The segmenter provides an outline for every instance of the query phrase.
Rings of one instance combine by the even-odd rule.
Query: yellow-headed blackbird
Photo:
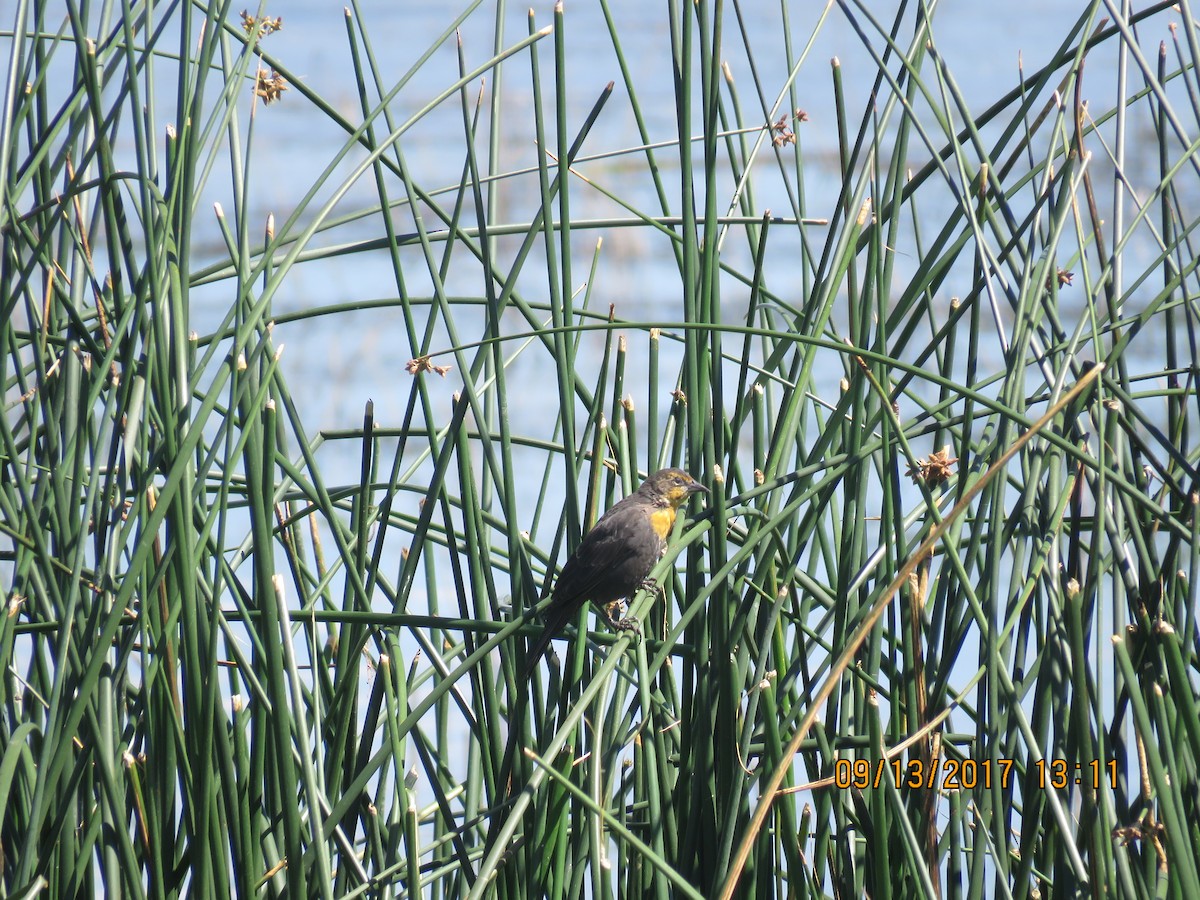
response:
[[[589,600],[602,609],[610,625],[618,630],[636,629],[637,621],[630,619],[615,620],[608,609],[619,601],[631,597],[646,581],[650,571],[663,554],[676,517],[676,511],[693,492],[708,491],[681,468],[667,468],[654,473],[632,494],[612,506],[585,536],[581,544],[563,567],[556,583],[550,604],[544,612],[545,628],[529,657],[529,672],[535,667],[553,638]]]

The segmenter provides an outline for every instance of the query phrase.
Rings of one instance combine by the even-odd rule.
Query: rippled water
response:
[[[357,426],[365,399],[374,397],[381,422],[395,421],[401,399],[391,396],[398,368],[411,356],[398,310],[389,309],[340,315],[297,326],[280,325],[276,338],[287,345],[282,364],[293,390],[304,395],[303,413],[311,429]],[[1049,59],[1079,14],[1078,4],[1021,2],[983,11],[977,3],[942,2],[934,18],[933,35],[962,95],[977,114],[1017,83],[1020,60],[1028,73]],[[806,208],[813,217],[827,216],[835,197],[837,149],[830,60],[838,58],[853,126],[868,108],[876,69],[849,14],[833,7],[796,78],[796,91],[810,120],[796,127],[804,150]],[[251,219],[262,223],[271,212],[281,223],[344,143],[345,134],[294,90],[279,103],[259,111],[253,128]],[[574,283],[583,286],[597,238],[605,240],[591,304],[599,310],[615,303],[618,316],[643,320],[676,318],[681,291],[678,267],[665,241],[656,241],[642,229],[576,229]],[[597,3],[566,3],[568,120],[572,134],[610,80],[618,85],[584,147],[586,156],[641,144],[603,15]],[[283,30],[266,41],[265,48],[351,122],[362,121],[341,4],[311,2],[286,5]],[[676,119],[667,14],[659,4],[619,0],[609,3],[652,142],[675,140]],[[764,121],[745,46],[751,45],[765,103],[773,104],[786,78],[781,19],[775,4],[726,5],[724,44],[747,126]],[[395,281],[386,253],[378,250],[295,269],[275,301],[275,313],[340,303],[363,302],[396,295]],[[453,21],[453,10],[441,4],[363,3],[361,8],[385,88],[394,84]],[[456,98],[444,103],[404,136],[401,145],[414,182],[428,189],[453,186],[462,179],[464,160],[462,109]],[[520,54],[505,65],[500,87],[505,111],[499,132],[501,167],[512,172],[536,164],[528,57]],[[416,112],[458,77],[458,55],[451,35],[416,73],[392,106],[397,121]],[[657,203],[641,157],[620,156],[586,165],[586,173],[640,208],[654,211]],[[467,68],[483,64],[494,52],[495,10],[478,8],[460,28]],[[502,183],[494,221],[527,222],[537,204],[536,179]],[[759,163],[753,186],[756,209],[786,210],[785,186],[770,163]],[[570,195],[573,218],[592,219],[629,214],[578,182]],[[790,19],[792,53],[801,53],[824,10],[816,4],[795,4]],[[219,285],[197,292],[196,327],[202,332],[227,309],[228,290]],[[381,231],[377,214],[315,238],[317,247],[377,237]],[[447,273],[448,293],[480,295],[481,271],[464,260]],[[678,153],[670,147],[657,153],[670,201],[678,207]],[[529,32],[524,6],[511,8],[504,17],[502,45],[510,45]],[[369,175],[349,190],[338,211],[366,208],[374,201],[375,187]],[[1090,59],[1087,78],[1108,94],[1112,89],[1112,56]],[[415,252],[409,255],[408,291],[429,293],[424,263]],[[229,182],[215,177],[205,199],[233,207]],[[724,251],[741,269],[750,267],[746,240],[732,239]],[[201,231],[197,258],[224,253],[215,229],[207,240]],[[534,297],[546,290],[533,276],[540,268],[534,259],[521,282]],[[731,311],[745,303],[747,290],[732,283],[724,297]],[[775,283],[799,282],[799,272],[777,262]],[[542,79],[552,83],[551,45],[543,41]],[[870,5],[881,24],[890,23],[895,3]],[[472,98],[483,88],[485,104],[496,86],[490,76],[471,87]],[[540,408],[511,408],[518,431],[524,415],[541,416]],[[537,8],[537,26],[550,24],[552,8]],[[858,11],[857,26],[870,34],[870,22]],[[388,187],[394,199],[404,194],[395,180]],[[928,156],[918,146],[910,152],[917,163]],[[398,228],[412,227],[408,216],[397,215]],[[718,204],[725,211],[733,179]],[[449,397],[454,379],[437,386]],[[339,167],[347,174],[361,153]],[[486,135],[478,140],[477,153],[486,152]]]

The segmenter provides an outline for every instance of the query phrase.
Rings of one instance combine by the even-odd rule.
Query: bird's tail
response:
[[[544,629],[539,637],[528,653],[524,676],[527,680],[537,668],[543,656],[549,647],[553,639],[569,621],[572,611],[554,610],[547,610]]]

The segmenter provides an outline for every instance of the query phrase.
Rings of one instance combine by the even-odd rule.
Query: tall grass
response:
[[[938,45],[936,4],[902,2],[883,20],[873,4],[845,0],[825,10],[679,1],[639,15],[601,3],[583,35],[571,7],[516,18],[502,5],[469,4],[427,48],[383,42],[358,3],[344,13],[345,70],[315,73],[274,50],[279,9],[239,12],[228,3],[19,3],[11,15],[0,134],[0,379],[0,571],[8,606],[0,625],[0,888],[6,896],[379,896],[1200,896],[1198,634],[1196,203],[1200,202],[1198,31],[1190,5],[1089,3],[1047,64],[1022,69],[981,109],[967,103]],[[663,465],[683,465],[713,490],[682,517],[651,589],[631,599],[643,633],[613,635],[585,614],[528,679],[526,648],[558,568],[602,510]],[[389,327],[387,381],[340,409],[362,427],[314,426],[317,382],[280,350],[279,335],[383,327]],[[300,181],[262,120],[297,104],[341,137],[320,171]],[[674,87],[664,135],[663,84],[639,82],[638,39],[653,24]],[[641,254],[670,273],[671,296],[627,296],[621,274]],[[341,287],[328,302],[276,309],[294,284],[332,276]],[[570,52],[585,37],[611,44],[612,71],[599,77]],[[448,187],[412,151],[422,131],[459,173]],[[832,21],[855,38],[828,67],[811,51]],[[603,123],[630,118],[639,143],[611,147]],[[274,217],[259,216],[266,187],[285,196]],[[819,89],[828,115],[817,123],[801,110]],[[510,159],[513,143],[535,148],[532,163]],[[811,152],[819,127],[836,159]]]

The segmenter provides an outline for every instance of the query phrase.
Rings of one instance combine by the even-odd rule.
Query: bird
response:
[[[665,468],[649,476],[635,492],[613,505],[587,533],[578,547],[564,565],[555,584],[551,602],[544,612],[544,629],[529,656],[528,671],[533,671],[554,637],[588,601],[600,608],[610,626],[617,630],[637,630],[637,619],[613,617],[611,610],[644,586],[653,586],[648,580],[649,573],[663,554],[679,508],[693,493],[709,491],[681,468]]]

